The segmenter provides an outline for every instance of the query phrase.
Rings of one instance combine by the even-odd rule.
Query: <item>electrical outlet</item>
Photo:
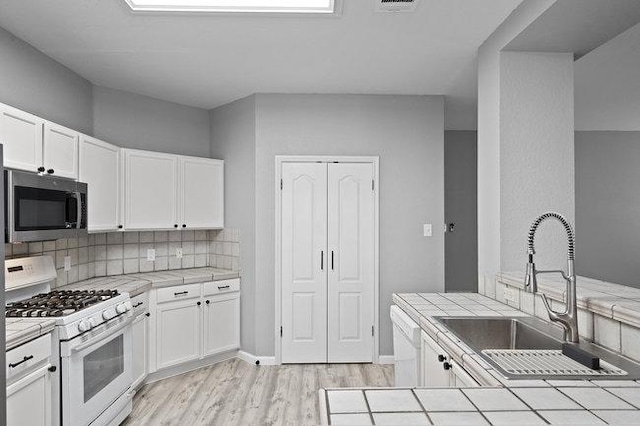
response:
[[[156,252],[155,249],[147,249],[147,261],[155,261],[156,256]]]
[[[508,286],[504,288],[504,298],[507,303],[508,304],[512,305],[516,303],[516,291]]]
[[[69,271],[71,268],[71,257],[69,256],[65,256],[64,259],[64,269],[65,271]]]
[[[425,237],[431,237],[432,235],[432,224],[424,224],[423,227],[423,233]]]
[[[177,259],[181,259],[183,256],[183,250],[180,246],[180,248],[176,248],[176,257]]]

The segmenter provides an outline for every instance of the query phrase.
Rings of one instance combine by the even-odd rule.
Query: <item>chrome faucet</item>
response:
[[[539,216],[531,225],[528,236],[528,263],[526,268],[525,283],[525,291],[532,293],[537,293],[537,275],[547,273],[560,273],[566,282],[566,309],[562,312],[557,312],[552,310],[546,295],[542,293],[542,299],[549,315],[550,321],[557,322],[564,328],[564,339],[569,342],[578,343],[579,339],[577,316],[576,283],[576,277],[574,267],[575,234],[569,222],[560,214],[553,212],[548,212]],[[551,218],[554,218],[561,222],[564,227],[567,234],[568,242],[568,270],[566,274],[561,270],[551,270],[537,271],[533,258],[535,253],[534,244],[534,236],[539,225],[544,221]]]

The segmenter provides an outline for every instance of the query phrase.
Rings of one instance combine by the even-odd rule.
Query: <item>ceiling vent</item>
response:
[[[375,12],[413,12],[417,6],[420,0],[375,0]]]

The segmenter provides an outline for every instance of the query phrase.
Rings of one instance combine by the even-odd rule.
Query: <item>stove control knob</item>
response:
[[[134,309],[133,308],[131,301],[127,301],[123,303],[125,304],[124,305],[127,311],[132,310],[130,309]]]
[[[92,317],[88,320],[89,322],[89,323],[92,328],[97,326],[98,324],[98,320],[96,318]]]
[[[116,315],[116,313],[114,309],[110,308],[106,310],[105,310],[102,315],[105,320],[108,320],[114,318]]]
[[[122,314],[126,312],[127,310],[127,309],[124,303],[123,303],[116,306],[116,311],[118,314]]]
[[[81,332],[85,332],[91,329],[91,324],[88,322],[84,320],[81,320],[78,325],[78,330]]]

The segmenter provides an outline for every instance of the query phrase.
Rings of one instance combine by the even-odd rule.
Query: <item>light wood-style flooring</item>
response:
[[[319,364],[264,366],[256,366],[238,359],[233,359],[147,385],[140,389],[134,398],[133,412],[122,425],[183,425],[187,426],[206,425],[296,425],[319,425],[318,389],[333,387],[391,387],[394,381],[392,365],[357,364]]]

